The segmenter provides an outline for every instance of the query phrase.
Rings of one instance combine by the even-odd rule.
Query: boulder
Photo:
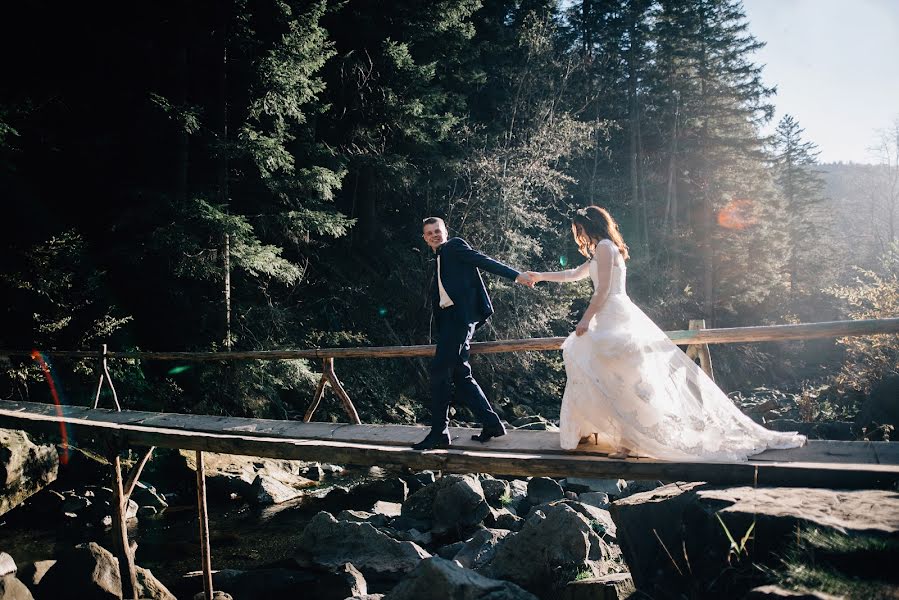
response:
[[[402,507],[401,503],[392,502],[378,501],[373,504],[370,512],[388,517],[397,517],[401,515]]]
[[[213,591],[212,600],[233,600],[233,597],[231,595],[221,591]],[[200,592],[193,596],[193,600],[205,600],[205,592]]]
[[[29,587],[30,590],[34,591],[46,573],[56,564],[57,560],[44,560],[22,565],[17,574],[18,578]]]
[[[377,527],[384,527],[388,524],[389,518],[383,514],[376,514],[371,512],[351,510],[345,510],[336,515],[337,520],[341,521],[360,522],[368,522]]]
[[[266,475],[257,475],[252,484],[249,499],[259,506],[267,506],[283,503],[297,498],[302,494],[299,491],[273,478]]]
[[[601,577],[581,579],[569,582],[566,586],[561,596],[561,600],[624,600],[636,592],[630,573],[612,573]]]
[[[616,497],[621,496],[628,486],[628,482],[623,479],[600,479],[571,477],[564,480],[563,488],[579,493],[588,492],[598,492],[603,493],[611,497]]]
[[[511,503],[511,497],[509,484],[505,481],[492,478],[486,478],[481,480],[481,484],[485,499],[491,507],[498,509],[504,508],[505,504]]]
[[[564,493],[562,487],[553,479],[546,477],[537,477],[532,479],[528,482],[527,491],[527,496],[530,503],[534,505],[543,504],[564,498]]]
[[[532,507],[531,512],[539,511],[547,514],[556,507],[563,504],[571,508],[586,518],[591,527],[591,529],[605,541],[611,543],[615,543],[617,529],[609,511],[580,502],[566,499]]]
[[[600,492],[585,492],[578,495],[578,501],[582,503],[606,510],[608,510],[610,503],[610,499],[607,494]]]
[[[426,486],[435,482],[436,478],[433,471],[426,470],[409,476],[404,476],[403,478],[407,485],[408,490],[407,497]]]
[[[460,536],[474,530],[490,512],[490,508],[485,499],[480,482],[476,477],[469,475],[447,475],[420,490],[408,498],[402,507],[402,517],[423,521],[430,522],[433,533],[438,536],[450,534]]]
[[[48,570],[39,583],[35,593],[38,598],[52,598],[60,600],[107,600],[122,599],[122,587],[117,561],[112,554],[94,542],[85,544],[81,544],[61,555],[54,566]]]
[[[473,569],[477,569],[483,566],[487,563],[494,557],[497,545],[511,532],[506,530],[485,528],[477,531],[452,558],[463,567]]]
[[[384,596],[383,600],[444,600],[451,598],[458,600],[537,600],[537,598],[513,583],[488,578],[468,569],[463,568],[454,562],[436,556],[423,561],[400,583]]]
[[[583,574],[595,577],[607,574],[612,570],[616,551],[602,540],[593,529],[588,519],[563,501],[547,506],[546,512],[537,511],[532,514],[519,532],[508,535],[497,548],[495,555],[479,572],[489,577],[511,581],[541,597],[556,597],[568,582]]]
[[[0,578],[0,600],[33,600],[33,595],[27,586],[13,575],[7,575]]]
[[[518,532],[525,522],[522,518],[505,509],[498,511],[494,511],[485,519],[484,524],[488,527]]]
[[[155,509],[154,514],[163,510],[169,506],[165,499],[164,495],[158,493],[155,487],[138,481],[136,484],[130,497],[133,500],[141,507],[149,506]]]
[[[81,544],[63,554],[52,567],[48,569],[37,585],[35,594],[39,598],[50,598],[65,600],[122,599],[122,588],[117,559],[109,552],[94,542]],[[159,600],[176,600],[162,583],[155,578],[149,570],[137,566],[136,571],[140,598]]]
[[[314,516],[302,533],[297,551],[300,563],[307,561],[320,566],[335,569],[351,563],[369,578],[398,579],[411,570],[423,559],[429,557],[429,553],[413,542],[396,540],[366,522],[337,521],[331,514],[323,511]]]
[[[610,512],[618,528],[619,543],[638,589],[650,594],[662,591],[672,595],[693,589],[694,581],[714,582],[717,588],[711,590],[737,597],[763,581],[743,576],[738,578],[734,570],[729,568],[734,559],[745,558],[760,566],[779,567],[783,556],[802,531],[813,529],[852,536],[871,536],[894,540],[899,539],[899,493],[879,490],[845,491],[803,488],[716,488],[699,483],[668,485],[614,502]],[[734,557],[731,552],[731,538],[738,543],[750,532],[753,541]],[[681,575],[687,572],[687,560],[691,576]]]
[[[377,479],[368,481],[360,484],[350,490],[351,495],[360,502],[360,506],[364,505],[369,506],[375,502],[380,501],[384,501],[398,503],[404,502],[408,496],[408,486],[404,480],[396,477],[391,478]]]
[[[59,460],[56,448],[52,445],[35,445],[24,431],[0,429],[0,515],[4,514],[56,479],[58,474]]]
[[[15,575],[17,571],[17,566],[12,556],[5,552],[0,552],[0,577],[11,575]]]

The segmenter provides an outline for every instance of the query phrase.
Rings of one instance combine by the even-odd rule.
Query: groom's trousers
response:
[[[503,426],[499,418],[490,405],[481,388],[473,377],[469,361],[470,343],[476,324],[464,322],[457,309],[452,307],[436,310],[437,339],[435,356],[431,364],[432,422],[431,434],[445,436],[449,434],[449,408],[453,400],[453,384],[455,388],[455,401],[468,407],[484,428],[502,430]]]

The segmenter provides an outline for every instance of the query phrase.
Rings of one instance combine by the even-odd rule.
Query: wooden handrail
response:
[[[899,318],[823,322],[800,324],[671,331],[665,332],[677,345],[735,343],[800,340],[832,337],[859,336],[899,333]],[[202,352],[106,352],[105,358],[122,358],[179,361],[272,360],[295,359],[428,357],[435,353],[435,345],[418,345],[414,346],[397,346],[258,351]],[[559,350],[566,337],[549,337],[471,343],[471,354],[489,354],[522,351],[546,351]],[[46,352],[57,358],[99,358],[103,356],[102,351],[51,351]],[[9,350],[0,350],[0,356],[30,356],[33,351]]]

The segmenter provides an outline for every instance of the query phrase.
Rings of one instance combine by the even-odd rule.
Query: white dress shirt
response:
[[[454,303],[447,293],[442,283],[441,274],[441,262],[439,254],[437,257],[437,276],[438,280],[439,302],[440,308],[446,308],[454,305]]]

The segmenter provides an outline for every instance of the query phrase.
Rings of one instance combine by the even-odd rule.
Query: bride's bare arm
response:
[[[535,282],[544,281],[548,281],[561,283],[581,280],[589,277],[589,260],[578,267],[573,269],[555,272],[535,272],[529,271],[527,272]]]
[[[590,321],[602,307],[605,303],[609,295],[611,284],[611,275],[614,262],[614,253],[619,251],[611,244],[602,243],[597,246],[596,252],[593,258],[598,264],[598,279],[596,288],[589,304],[576,328],[575,333],[580,336],[586,332]]]

